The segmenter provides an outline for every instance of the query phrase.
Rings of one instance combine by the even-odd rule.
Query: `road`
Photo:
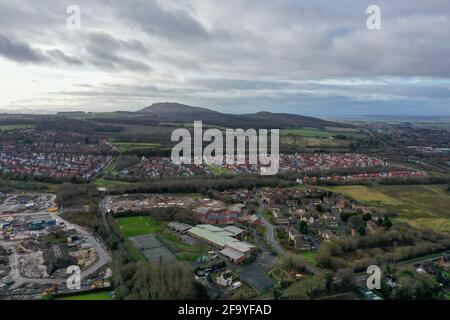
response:
[[[280,245],[276,239],[275,234],[275,229],[277,228],[268,221],[261,215],[260,217],[263,225],[264,226],[266,230],[265,234],[266,242],[278,253],[276,254],[282,255],[286,253],[287,251]]]
[[[279,255],[283,255],[288,251],[282,247],[276,239],[275,232],[276,226],[275,226],[265,219],[262,213],[264,212],[264,206],[260,204],[260,208],[258,214],[260,218],[262,223],[266,230],[265,235],[266,241]],[[320,272],[320,269],[306,261],[305,262],[306,268],[308,272],[312,274],[316,274]]]
[[[286,253],[287,251],[280,245],[276,239],[275,232],[276,227],[267,220],[265,219],[263,215],[264,209],[265,209],[263,204],[260,204],[260,209],[259,207],[258,215],[265,229],[266,229],[265,236],[266,241],[273,250],[275,250],[277,254],[282,255]]]

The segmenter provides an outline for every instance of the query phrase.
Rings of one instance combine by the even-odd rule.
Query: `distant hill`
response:
[[[265,128],[269,129],[276,128],[286,128],[309,127],[320,128],[341,126],[341,124],[316,118],[283,113],[260,112],[252,114],[244,114],[240,115],[217,112],[206,108],[194,107],[188,105],[166,102],[164,103],[156,103],[137,112],[140,116],[162,123],[191,123],[202,120],[204,124],[233,128]]]

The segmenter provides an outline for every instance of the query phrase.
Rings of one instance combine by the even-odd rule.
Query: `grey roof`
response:
[[[227,247],[222,250],[219,252],[223,255],[227,257],[232,259],[233,260],[237,260],[243,257],[244,255],[244,254],[232,248],[228,247]]]
[[[245,230],[235,226],[231,225],[232,226],[227,226],[223,228],[225,230],[230,232],[234,234],[235,236],[240,234],[247,231],[245,231]]]

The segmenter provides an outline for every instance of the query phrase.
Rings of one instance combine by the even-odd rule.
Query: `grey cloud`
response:
[[[93,32],[88,35],[88,38],[91,43],[96,45],[101,46],[106,50],[116,50],[123,49],[137,52],[145,54],[150,52],[149,50],[142,42],[135,39],[129,40],[124,40],[118,39],[109,34],[102,32]]]
[[[207,39],[208,33],[204,26],[187,11],[180,9],[171,9],[165,8],[158,2],[154,0],[146,1],[138,0],[136,1],[120,1],[119,10],[120,16],[125,18],[128,22],[141,28],[147,32],[151,36],[161,37],[179,41],[198,39]]]
[[[67,55],[65,53],[58,49],[54,49],[56,50],[50,50],[46,52],[49,56],[57,60],[59,60],[69,65],[74,65],[79,66],[83,64],[83,60],[82,62],[79,58]]]
[[[41,63],[47,61],[47,59],[43,53],[38,49],[31,48],[29,44],[24,42],[13,40],[11,40],[5,36],[0,35],[0,55],[8,59],[16,62],[25,63]]]
[[[89,62],[96,66],[113,70],[119,70],[124,69],[134,71],[149,72],[151,69],[146,63],[130,58],[123,56],[123,51],[132,51],[140,53],[148,53],[148,49],[139,41],[135,40],[126,41],[117,39],[110,35],[105,33],[92,33],[88,35],[86,46],[88,54],[87,58]]]

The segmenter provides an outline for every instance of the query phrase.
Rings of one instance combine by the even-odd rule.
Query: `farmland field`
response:
[[[323,130],[312,128],[302,128],[298,129],[289,129],[281,130],[281,135],[291,135],[303,137],[322,138],[329,138],[333,135],[331,133]]]
[[[446,187],[439,185],[397,185],[393,186],[387,185],[377,185],[373,186],[349,186],[327,187],[327,189],[343,194],[358,201],[366,203],[375,207],[384,208],[388,210],[399,214],[397,220],[407,222],[413,225],[429,227],[435,230],[450,232],[450,193],[446,191]]]
[[[15,125],[0,125],[0,131],[4,131],[20,129],[27,129],[36,127],[33,125],[26,125],[19,124]]]
[[[343,133],[351,132],[356,133],[360,132],[360,130],[355,128],[350,128],[332,127],[326,127],[325,129],[332,132],[345,132]]]
[[[134,150],[147,149],[157,149],[161,145],[157,143],[149,143],[129,142],[120,142],[112,141],[112,142],[118,149],[120,153],[124,153],[129,152]]]

